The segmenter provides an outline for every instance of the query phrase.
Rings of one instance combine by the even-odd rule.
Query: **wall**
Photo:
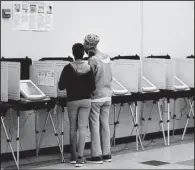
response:
[[[179,1],[181,2],[169,1],[170,2],[162,1],[157,2],[149,1],[145,1],[143,11],[143,52],[144,56],[152,55],[164,55],[168,54],[174,58],[184,58],[188,55],[194,54],[194,2],[190,1]]]
[[[101,38],[100,49],[111,55],[116,55],[124,53],[131,54],[140,53],[140,34],[141,24],[140,20],[141,16],[141,2],[103,2],[97,1],[89,2],[80,2],[76,1],[72,2],[65,2],[56,1],[54,4],[54,30],[50,32],[38,32],[18,31],[12,30],[12,20],[3,20],[1,29],[2,33],[2,52],[2,56],[9,57],[19,57],[28,56],[37,61],[41,56],[54,57],[65,57],[69,55],[73,43],[82,41],[84,37],[87,33],[97,33]],[[13,2],[6,2],[4,1],[1,8],[6,7],[10,8]],[[12,50],[9,50],[11,46]]]
[[[119,2],[103,2],[97,1],[89,2],[62,2],[58,1],[54,3],[54,30],[50,32],[38,32],[18,31],[12,30],[12,19],[6,20],[1,20],[1,55],[7,57],[19,57],[30,56],[34,61],[44,56],[49,57],[61,57],[68,56],[71,51],[71,47],[73,43],[82,41],[83,37],[88,33],[95,33],[99,34],[101,38],[99,46],[100,50],[104,51],[112,56],[128,54],[132,55],[136,54],[144,56],[157,53],[165,54],[169,53],[175,57],[184,57],[190,54],[194,54],[194,21],[194,11],[193,2],[142,2],[127,1]],[[26,150],[35,149],[35,113],[30,112],[22,112],[20,125],[21,135],[21,149]],[[131,115],[126,104],[119,118],[120,123],[117,128],[116,137],[120,137],[129,136],[133,127]],[[16,150],[16,145],[15,141],[16,133],[16,117],[13,111],[10,111],[5,121],[10,128],[10,133],[13,139],[14,150]],[[53,133],[51,122],[49,122],[45,136],[41,147],[45,147],[58,146]],[[153,121],[148,125],[147,132],[154,132],[159,131],[159,116],[155,107],[152,118]],[[38,129],[42,129],[46,115],[46,111],[37,111],[38,119]],[[69,144],[68,129],[69,129],[67,113],[65,115],[64,123],[65,139],[65,144]],[[180,118],[180,111],[185,105],[184,99],[176,100],[176,110],[177,118]],[[1,153],[10,152],[9,148],[7,149],[4,133],[1,133]],[[183,128],[185,124],[186,116],[183,116],[181,120],[177,120],[173,128]],[[148,117],[152,106],[151,102],[147,102],[144,107],[144,118]],[[1,8],[11,8],[12,2],[1,1]],[[181,112],[185,115],[189,112],[189,105]],[[113,124],[113,108],[111,108],[110,123]],[[53,115],[56,124],[60,120],[60,116]],[[193,122],[191,119],[188,126],[194,126]],[[113,132],[113,127],[111,124],[111,135]],[[171,111],[173,114],[173,105],[171,105]],[[166,112],[162,115],[166,118]],[[174,125],[171,120],[171,127]],[[119,110],[119,106],[117,106],[117,111]]]

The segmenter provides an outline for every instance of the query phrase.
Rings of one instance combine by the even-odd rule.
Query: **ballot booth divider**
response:
[[[65,66],[66,65],[70,63],[69,61],[51,60],[40,60],[42,61],[37,61],[33,62],[30,73],[31,80],[48,96],[51,98],[55,98],[56,99],[56,103],[54,108],[53,111],[54,114],[57,114],[57,108],[60,107],[62,111],[61,112],[62,116],[61,123],[61,142],[58,135],[59,134],[57,134],[55,125],[50,110],[48,113],[45,120],[43,129],[41,132],[41,136],[39,142],[37,143],[36,156],[38,156],[38,155],[43,138],[46,131],[46,127],[49,119],[51,120],[53,128],[60,150],[62,157],[62,162],[64,162],[63,150],[64,148],[64,129],[63,125],[64,117],[64,108],[66,104],[65,100],[60,100],[61,99],[65,99],[66,95],[66,91],[64,90],[59,90],[58,88],[58,84],[61,74],[62,71]],[[59,100],[62,101],[63,102],[59,102]]]
[[[175,59],[175,73],[177,77],[185,83],[188,87],[193,88],[194,88],[194,70],[193,72],[194,68],[194,60],[193,58],[191,59],[184,58],[180,59]]]
[[[1,65],[1,92],[0,90],[1,96],[1,102],[8,102],[8,66],[7,62],[3,62],[2,60]]]
[[[8,99],[10,100],[19,101],[20,99],[20,74],[21,70],[20,68],[21,66],[19,62],[7,62],[8,64]]]

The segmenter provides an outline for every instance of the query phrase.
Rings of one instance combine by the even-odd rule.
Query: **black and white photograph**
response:
[[[29,9],[29,4],[24,2],[22,5],[22,9],[24,13],[25,11],[27,13]]]
[[[15,9],[14,7],[15,12],[20,12],[20,8],[21,4],[15,4]]]
[[[52,14],[52,6],[47,6],[47,14]]]
[[[37,11],[37,5],[32,5],[31,3],[30,8],[30,13],[36,13]]]
[[[1,170],[39,170],[78,169],[147,169],[194,169],[194,101],[195,97],[194,74],[194,1],[25,1],[1,1],[2,14],[1,21],[1,80],[0,101],[1,123]],[[5,12],[13,8],[13,16]]]
[[[43,5],[39,5],[38,8],[38,13],[44,13],[44,6]]]

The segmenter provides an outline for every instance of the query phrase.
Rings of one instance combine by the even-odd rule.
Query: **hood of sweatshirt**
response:
[[[80,75],[80,74],[84,74],[90,71],[90,67],[87,61],[79,60],[75,61],[70,63],[70,64],[76,73]]]
[[[109,56],[101,52],[99,52],[96,54],[96,58],[97,56],[99,58],[101,62],[106,63],[110,63],[111,61]]]

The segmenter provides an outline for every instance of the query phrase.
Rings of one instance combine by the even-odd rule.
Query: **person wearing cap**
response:
[[[85,165],[85,161],[83,157],[83,154],[85,146],[85,141],[87,133],[87,129],[89,120],[89,115],[91,107],[91,94],[95,89],[95,83],[93,71],[87,62],[83,61],[84,51],[83,44],[79,43],[73,44],[72,50],[74,57],[75,61],[72,62],[65,66],[61,74],[60,79],[58,85],[59,89],[62,90],[66,89],[67,93],[67,108],[70,125],[70,135],[71,153],[71,157],[69,161],[71,164],[75,164],[76,167],[81,167]],[[79,133],[78,142],[78,148],[77,145],[77,128]]]
[[[109,56],[98,50],[97,46],[100,40],[99,36],[98,36],[94,34],[88,34],[84,39],[84,43],[83,43],[85,50],[85,51],[89,56],[89,54],[93,54],[89,59],[88,63],[92,67],[95,78],[95,84],[96,88],[93,92],[91,98],[92,98],[91,109],[89,117],[89,125],[91,133],[91,157],[86,159],[87,162],[93,163],[97,163],[110,162],[112,161],[110,147],[110,134],[109,119],[109,115],[111,104],[112,89],[111,88],[112,76],[111,65],[111,61]]]

